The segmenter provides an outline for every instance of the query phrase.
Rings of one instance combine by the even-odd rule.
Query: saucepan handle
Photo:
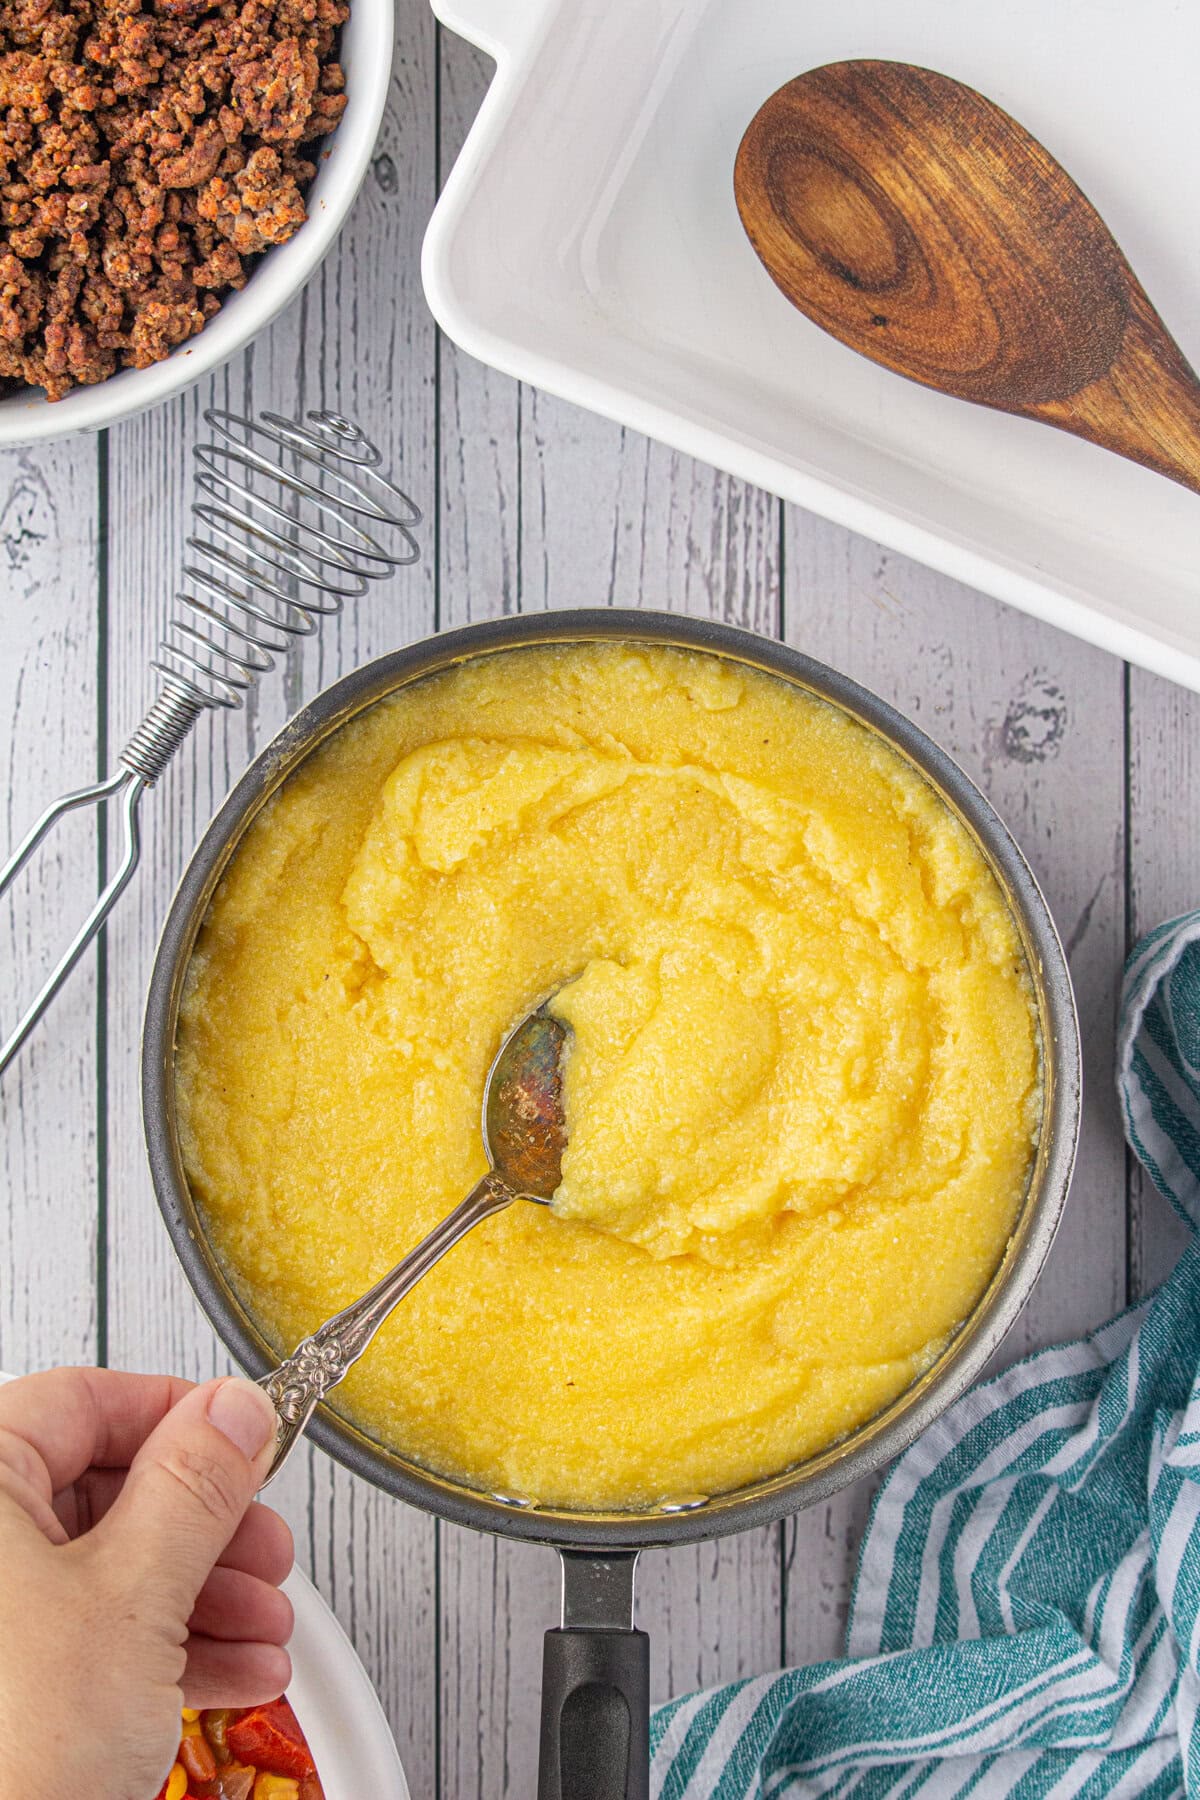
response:
[[[575,1630],[556,1628],[545,1633],[538,1800],[649,1800],[649,1638],[640,1630]]]
[[[545,1633],[538,1800],[649,1800],[649,1638],[622,1620],[632,1618],[634,1555],[602,1558],[564,1553],[564,1625]]]

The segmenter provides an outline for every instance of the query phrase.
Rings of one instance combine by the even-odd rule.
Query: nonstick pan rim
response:
[[[160,1209],[185,1273],[220,1338],[240,1365],[256,1377],[274,1365],[272,1354],[207,1246],[184,1173],[174,1119],[174,1041],[180,994],[191,951],[219,878],[251,820],[294,768],[346,720],[407,683],[481,655],[530,646],[609,639],[670,645],[714,653],[783,677],[834,703],[882,735],[931,782],[979,842],[1018,921],[1038,999],[1042,1036],[1045,1103],[1039,1151],[1024,1206],[1005,1258],[977,1307],[937,1363],[882,1413],[841,1444],[778,1476],[684,1512],[576,1513],[518,1505],[445,1480],[387,1451],[326,1408],[318,1409],[308,1435],[336,1460],[390,1494],[461,1526],[578,1549],[613,1550],[703,1539],[768,1523],[827,1497],[893,1459],[981,1374],[1025,1303],[1050,1250],[1069,1185],[1079,1129],[1081,1086],[1078,1026],[1066,958],[1048,909],[1023,855],[988,801],[949,756],[892,707],[853,681],[787,646],[735,627],[652,612],[582,609],[482,622],[407,646],[345,675],[301,710],[241,777],[212,820],[183,875],[162,932],[149,987],[142,1046],[143,1115],[150,1165]]]

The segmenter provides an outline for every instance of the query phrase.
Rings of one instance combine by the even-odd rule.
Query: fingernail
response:
[[[215,1389],[209,1401],[207,1410],[209,1421],[249,1459],[253,1460],[264,1447],[275,1430],[276,1417],[274,1407],[263,1389],[250,1381],[230,1377]]]

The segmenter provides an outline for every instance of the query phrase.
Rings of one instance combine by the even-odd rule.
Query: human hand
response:
[[[288,1685],[292,1608],[279,1588],[293,1561],[291,1533],[279,1515],[254,1500],[274,1443],[274,1412],[265,1394],[249,1382],[231,1379],[195,1387],[182,1380],[82,1368],[50,1371],[0,1385],[0,1800],[72,1795],[84,1800],[152,1800],[172,1762],[179,1740],[181,1706],[248,1706],[273,1698]]]

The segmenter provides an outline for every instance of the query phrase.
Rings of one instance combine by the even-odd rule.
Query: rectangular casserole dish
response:
[[[1169,0],[1013,0],[1004,9],[958,0],[611,0],[433,0],[442,21],[496,58],[498,71],[429,226],[422,266],[430,307],[452,338],[479,359],[711,462],[1153,670],[1200,690],[1200,497],[1066,434],[928,392],[858,357],[793,310],[763,271],[741,230],[731,191],[734,154],[746,124],[768,93],[800,71],[837,58],[874,55],[924,63],[970,82],[1014,114],[1055,153],[1101,211],[1188,357],[1200,364],[1200,9]]]

